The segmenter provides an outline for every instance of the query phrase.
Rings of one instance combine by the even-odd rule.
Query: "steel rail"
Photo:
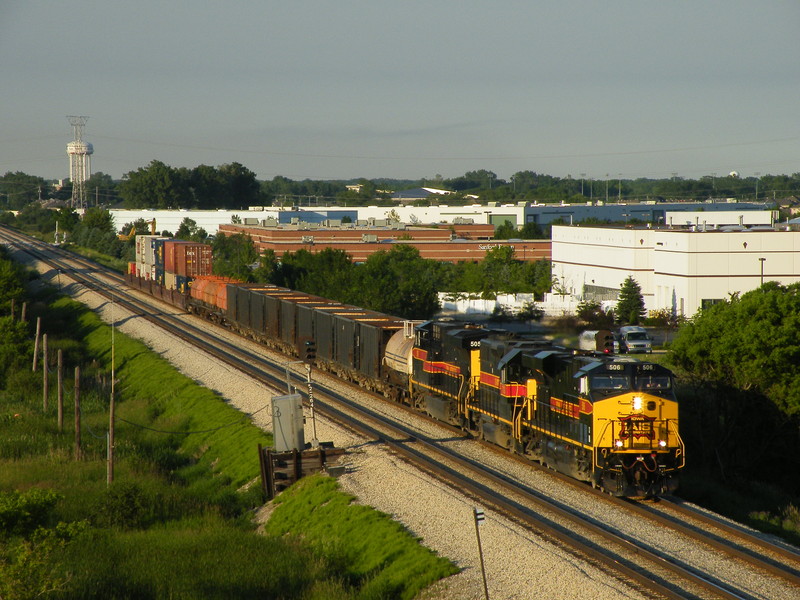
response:
[[[587,528],[593,533],[623,546],[640,556],[646,556],[655,563],[687,579],[724,598],[740,598],[743,597],[690,571],[626,540],[621,541],[617,535],[581,520],[579,526]],[[461,480],[457,484],[458,489],[468,488],[492,504],[505,504],[502,509],[526,522],[533,518],[520,507],[498,499],[495,492],[488,488],[481,489],[477,484],[471,484],[461,476]],[[211,352],[233,366],[246,371],[262,380],[265,374],[262,370],[256,369],[245,359],[234,359],[230,355],[231,346],[227,351]],[[525,498],[541,508],[558,514],[563,518],[574,521],[575,517],[566,511],[527,493]],[[499,486],[511,493],[526,493],[502,478],[484,471],[481,476],[492,478],[494,486]],[[630,569],[616,559],[600,558],[597,552],[589,549],[580,549],[617,571],[624,571]],[[384,435],[380,437],[396,451],[412,458],[413,452],[409,451],[402,442],[390,439]],[[575,538],[571,535],[557,529],[550,529],[548,535],[574,546]],[[191,343],[196,343],[200,340],[194,335],[189,335],[184,331],[185,323],[180,326],[169,326],[170,330]],[[475,469],[474,465],[468,466],[468,461],[447,451],[447,460],[456,461],[464,468]],[[645,580],[641,580],[642,576],[635,571],[625,572],[626,576],[638,581],[642,585],[651,580],[645,576]],[[156,322],[163,321],[164,314],[159,319],[133,308],[133,312]],[[402,431],[403,436],[414,435],[417,443],[431,444],[412,432]],[[652,591],[672,597],[684,597],[679,595],[672,595],[671,591],[659,588]],[[114,294],[106,285],[106,290],[100,289],[95,290],[109,296]],[[274,385],[280,383],[280,377],[273,377],[267,383]],[[264,359],[248,353],[247,359],[260,361]],[[427,469],[437,469],[430,465],[430,459],[426,459],[427,463],[420,466]],[[84,277],[75,272],[64,272],[72,277]],[[361,425],[360,419],[350,423],[353,428]],[[543,526],[541,520],[533,519],[539,528]],[[326,411],[330,408],[320,405],[320,411]],[[429,444],[429,451],[433,452],[435,447]],[[215,336],[204,335],[203,337],[211,338]],[[412,461],[419,464],[419,458]],[[115,296],[120,297],[118,289]],[[60,267],[51,264],[55,269]],[[434,450],[441,453],[442,449]]]

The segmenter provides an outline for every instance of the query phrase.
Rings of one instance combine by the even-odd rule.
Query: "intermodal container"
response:
[[[164,247],[166,242],[171,240],[167,238],[157,238],[152,241],[153,259],[153,264],[163,269],[164,265]]]
[[[210,245],[180,240],[170,240],[164,243],[164,262],[165,270],[180,275],[190,277],[212,275],[212,249]]]
[[[179,292],[183,294],[187,293],[193,278],[180,275],[175,275],[175,289]]]
[[[156,264],[155,249],[154,242],[158,239],[167,239],[162,236],[156,235],[137,235],[135,238],[136,262],[140,264],[154,265]]]
[[[155,266],[142,263],[136,263],[136,269],[137,275],[142,278],[149,281],[155,279]]]
[[[154,281],[163,287],[165,286],[165,274],[163,266],[156,265],[154,268]]]

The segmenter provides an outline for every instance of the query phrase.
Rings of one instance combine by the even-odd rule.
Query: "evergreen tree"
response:
[[[632,276],[628,276],[621,286],[620,292],[616,308],[616,314],[619,322],[635,325],[639,323],[646,315],[644,300],[642,295],[640,286]]]

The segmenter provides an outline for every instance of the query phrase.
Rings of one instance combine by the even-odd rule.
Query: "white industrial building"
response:
[[[687,203],[669,203],[649,201],[640,203],[614,204],[593,203],[577,204],[540,204],[524,202],[513,204],[489,203],[485,205],[450,206],[443,204],[435,206],[387,206],[345,207],[341,206],[277,207],[252,207],[240,210],[184,210],[111,209],[110,213],[118,230],[138,219],[156,220],[157,230],[175,232],[185,217],[189,218],[210,234],[216,234],[220,224],[230,224],[235,215],[244,225],[258,225],[269,219],[285,225],[296,219],[310,223],[321,223],[328,220],[340,220],[346,217],[353,222],[388,219],[389,214],[407,224],[422,224],[468,222],[483,224],[503,225],[507,221],[519,228],[528,223],[544,225],[554,222],[577,223],[588,218],[622,222],[630,219],[655,224],[669,224],[670,217],[676,226],[687,222],[711,225],[720,221],[727,222],[731,217],[715,217],[716,213],[746,215],[744,224],[751,224],[749,212],[765,214],[773,203],[714,201]]]
[[[703,307],[728,298],[733,293],[742,293],[758,288],[762,282],[773,281],[786,285],[800,281],[800,232],[758,225],[752,227],[732,226],[694,226],[687,227],[633,228],[566,226],[552,226],[552,252],[553,274],[558,283],[554,290],[587,300],[615,300],[623,280],[631,275],[641,287],[647,310],[668,309],[685,316],[691,316]]]

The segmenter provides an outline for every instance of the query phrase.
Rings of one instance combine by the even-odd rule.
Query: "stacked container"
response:
[[[155,244],[156,240],[161,240],[166,239],[158,235],[137,235],[135,239],[135,246],[136,254],[135,258],[136,266],[135,272],[140,277],[147,280],[156,280],[156,273],[157,261]]]
[[[212,274],[212,250],[210,245],[193,242],[175,240],[171,240],[164,243],[164,260],[165,270],[179,276],[192,278]]]

